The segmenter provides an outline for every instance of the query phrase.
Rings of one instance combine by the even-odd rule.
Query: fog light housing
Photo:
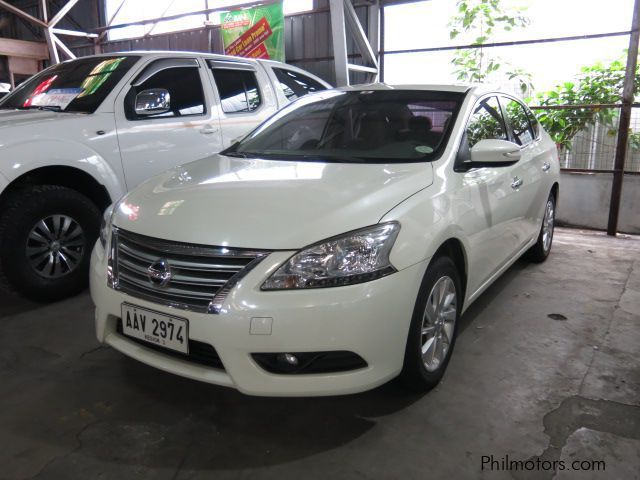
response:
[[[297,356],[293,354],[287,353],[283,353],[285,354],[278,354],[277,359],[278,363],[283,363],[292,366],[298,366],[299,362],[299,360]]]
[[[257,364],[269,373],[280,374],[314,374],[344,372],[361,369],[368,366],[367,362],[356,353],[347,351],[327,351],[323,352],[275,353],[253,353],[252,357]]]

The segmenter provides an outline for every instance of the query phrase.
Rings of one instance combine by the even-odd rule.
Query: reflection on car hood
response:
[[[332,236],[377,223],[385,213],[414,193],[429,186],[433,179],[432,165],[428,163],[390,164],[355,164],[242,159],[217,155],[169,171],[147,181],[127,195],[114,214],[114,225],[133,232],[157,238],[208,245],[271,249],[296,249]]]
[[[31,109],[33,110],[14,110],[16,109],[6,110],[0,109],[0,129],[11,127],[21,127],[48,122],[58,121],[62,118],[69,118],[69,116],[82,115],[80,114],[64,113],[45,110]]]

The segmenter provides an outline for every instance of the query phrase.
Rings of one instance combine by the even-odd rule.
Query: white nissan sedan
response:
[[[306,96],[276,114],[241,141],[220,154],[169,171],[140,185],[105,213],[101,235],[92,255],[91,287],[98,339],[131,357],[168,372],[258,395],[297,396],[345,394],[371,389],[397,376],[412,389],[426,390],[436,385],[443,375],[453,351],[459,317],[484,290],[524,253],[533,261],[543,262],[550,252],[559,184],[559,164],[555,145],[525,105],[509,95],[472,86],[391,86],[377,84],[326,91]]]

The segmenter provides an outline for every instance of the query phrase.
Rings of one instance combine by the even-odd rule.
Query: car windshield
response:
[[[460,93],[412,90],[368,90],[364,91],[329,91],[306,96],[281,111],[259,127],[243,140],[222,154],[231,156],[336,162],[393,163],[433,160],[439,157],[446,143],[464,95]]]
[[[58,64],[36,75],[22,84],[12,93],[0,101],[0,109],[35,109],[74,112],[82,112],[91,113],[95,111],[109,93],[138,59],[134,56],[115,56],[113,57],[94,57],[75,60]]]

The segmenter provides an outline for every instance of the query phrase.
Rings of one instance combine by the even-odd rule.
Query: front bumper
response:
[[[374,281],[350,286],[320,289],[262,292],[259,287],[266,277],[293,253],[289,252],[273,252],[236,285],[225,301],[220,314],[206,314],[184,311],[136,298],[108,287],[104,251],[98,241],[91,258],[91,293],[95,306],[95,321],[98,340],[137,360],[165,371],[209,383],[236,388],[245,394],[269,396],[306,396],[356,393],[376,387],[396,376],[402,369],[407,335],[416,298],[428,261],[422,262],[393,274]],[[223,363],[224,369],[208,367],[147,348],[118,333],[117,326],[123,302],[189,319],[189,338],[212,345]],[[367,367],[346,372],[313,374],[275,374],[267,372],[252,359],[251,353],[286,352],[310,352],[315,351],[350,351],[359,355],[368,363]],[[271,318],[271,334],[251,334],[252,319]]]

